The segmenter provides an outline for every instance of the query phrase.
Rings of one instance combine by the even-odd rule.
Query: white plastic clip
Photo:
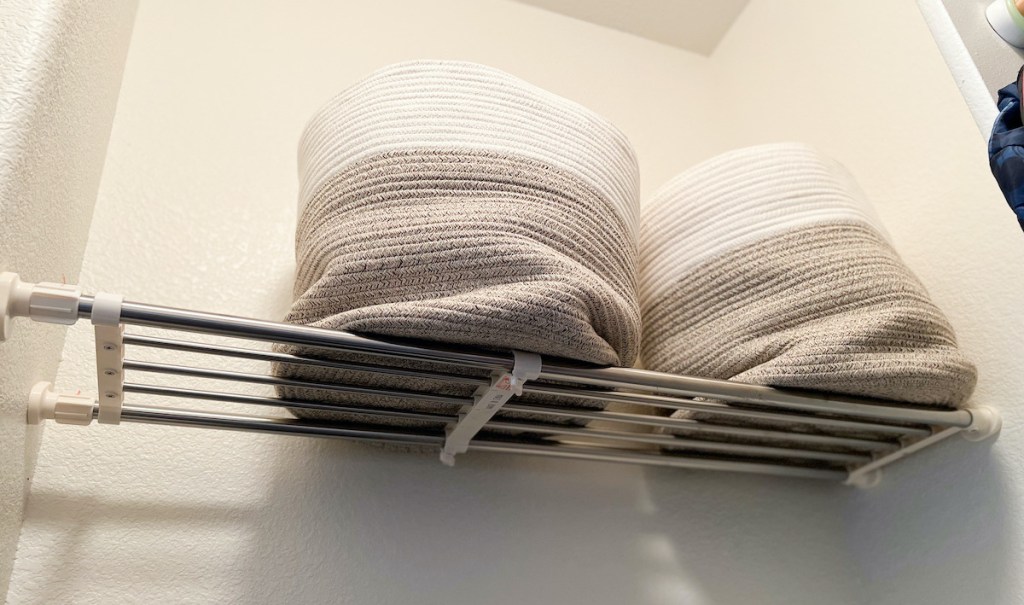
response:
[[[99,293],[94,296],[91,316],[91,320],[95,327],[95,342],[97,381],[99,398],[98,422],[105,424],[119,424],[123,401],[123,327],[120,323],[120,315],[124,297],[105,293]]]
[[[542,358],[537,354],[518,351],[514,351],[514,362],[511,372],[497,372],[493,374],[489,385],[478,388],[474,395],[474,404],[460,416],[459,421],[448,431],[445,443],[440,454],[441,461],[448,466],[454,465],[455,455],[467,451],[470,441],[479,431],[501,408],[511,397],[522,395],[523,384],[540,376],[542,368]]]
[[[61,394],[55,393],[52,389],[52,384],[48,382],[39,382],[33,388],[30,395],[27,416],[28,424],[37,425],[46,419],[52,419],[61,424],[87,425],[91,424],[93,418],[94,402],[93,398],[88,396]]]

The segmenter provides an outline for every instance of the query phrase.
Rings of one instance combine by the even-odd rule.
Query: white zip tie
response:
[[[122,296],[104,293],[94,295],[91,320],[95,327],[96,370],[98,391],[98,422],[106,424],[119,424],[123,402],[123,360],[124,356],[123,327],[120,323],[120,316],[123,300]]]
[[[540,376],[542,369],[542,359],[538,354],[518,351],[513,351],[514,361],[511,372],[496,372],[492,374],[490,384],[478,388],[474,394],[474,404],[460,416],[459,422],[449,429],[440,456],[441,462],[448,466],[454,466],[455,455],[466,452],[470,442],[480,430],[501,408],[511,397],[521,395],[523,386],[528,380],[534,380]]]

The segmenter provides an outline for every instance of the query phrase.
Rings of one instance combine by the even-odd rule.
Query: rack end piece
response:
[[[844,484],[863,489],[868,489],[873,488],[880,484],[883,474],[881,469],[874,469],[864,473],[860,473],[856,471],[851,472],[849,477]]]
[[[88,425],[92,423],[94,412],[94,401],[92,397],[77,395],[59,394],[53,391],[53,385],[46,381],[35,384],[30,393],[26,419],[29,424],[36,425],[41,424],[43,420],[51,419],[61,424]]]
[[[54,283],[41,283],[35,284],[21,281],[18,274],[4,271],[0,276],[0,341],[8,340],[11,333],[11,321],[14,317],[25,316],[37,321],[67,325],[73,324],[77,321],[81,290],[78,286]]]
[[[966,440],[973,441],[981,441],[997,435],[1000,431],[1002,426],[1002,418],[998,411],[991,407],[987,406],[972,407],[968,409],[972,417],[972,422],[961,433]]]

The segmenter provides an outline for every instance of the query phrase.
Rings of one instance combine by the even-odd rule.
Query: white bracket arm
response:
[[[105,424],[119,424],[123,402],[123,360],[124,356],[123,327],[120,323],[120,318],[123,296],[100,293],[94,296],[91,318],[95,331],[96,372],[99,401],[98,422]]]
[[[959,433],[966,439],[972,441],[979,441],[998,435],[1002,425],[1001,417],[995,409],[985,406],[967,408],[972,417],[971,424],[965,427],[951,427],[941,430],[853,470],[849,474],[845,484],[860,488],[871,488],[879,484],[882,476],[882,468],[927,447]]]
[[[523,386],[529,380],[535,380],[542,372],[542,359],[538,354],[515,351],[513,369],[509,372],[497,372],[492,374],[490,384],[478,388],[474,395],[474,404],[462,413],[457,423],[448,429],[445,443],[440,454],[441,462],[449,466],[454,465],[455,455],[467,451],[470,441],[479,431],[501,408],[511,397],[521,395]]]

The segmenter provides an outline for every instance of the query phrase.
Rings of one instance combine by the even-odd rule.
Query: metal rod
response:
[[[126,405],[122,411],[121,421],[128,422],[260,432],[267,432],[395,443],[417,443],[427,445],[440,446],[443,440],[442,436],[411,435],[398,432],[369,429],[365,430],[313,424],[298,420],[254,417],[175,410],[148,406]],[[541,445],[495,441],[482,441],[470,443],[469,451],[511,453],[566,458],[708,470],[730,471],[796,477],[835,480],[845,479],[848,472],[841,470],[719,459],[707,457],[691,457],[678,454],[668,455],[554,445]]]
[[[644,390],[659,394],[718,399],[767,407],[776,407],[807,412],[832,414],[918,424],[967,427],[971,422],[970,413],[965,410],[935,410],[914,408],[912,404],[867,400],[822,393],[806,394],[794,391],[730,381],[675,375],[632,368],[607,367],[603,368],[589,368],[545,363],[540,379],[587,384],[604,387]]]
[[[168,328],[279,343],[336,349],[404,359],[428,361],[489,369],[500,368],[511,369],[513,362],[511,355],[490,354],[482,352],[466,353],[439,346],[426,347],[372,339],[341,331],[298,325],[130,302],[123,302],[120,316],[123,323]],[[80,300],[79,316],[91,317],[92,297],[83,295]]]
[[[865,464],[872,461],[872,457],[866,454],[854,453],[820,451],[737,443],[706,441],[661,434],[636,433],[571,426],[529,425],[492,421],[485,426],[490,429],[509,430],[520,430],[537,433],[588,439],[606,439],[626,442],[647,444],[676,449],[692,449],[732,455],[762,457],[802,458],[848,464]]]
[[[483,441],[471,443],[468,450],[472,452],[478,451],[547,456],[586,460],[705,470],[724,471],[829,480],[841,480],[847,478],[847,472],[840,470],[725,460],[702,457],[694,457],[678,454],[649,454],[621,451],[610,452],[606,450],[560,446],[541,446],[526,444]]]
[[[871,456],[858,453],[830,452],[737,443],[728,443],[690,439],[668,435],[593,429],[579,426],[547,425],[499,420],[492,420],[485,425],[487,429],[602,439],[628,443],[657,445],[673,448],[685,448],[738,455],[777,457],[802,458],[852,464],[862,464],[872,461]],[[412,412],[381,408],[366,408],[257,396],[222,393],[188,389],[126,383],[123,392],[130,393],[267,406],[323,410],[335,412],[372,415],[445,424],[457,421],[459,416],[420,412]]]
[[[564,416],[583,416],[578,419],[607,421],[617,424],[637,424],[671,429],[675,431],[731,438],[754,439],[800,443],[810,446],[841,447],[879,452],[896,449],[900,446],[896,442],[838,438],[829,436],[720,425],[688,419],[678,419],[631,414],[620,412],[573,410],[564,412]],[[293,407],[292,400],[191,389],[126,383],[124,387],[125,392],[238,403],[249,403],[266,406]],[[311,403],[311,409],[326,409],[344,412],[367,413],[385,416],[399,416],[396,410],[380,407],[368,408]],[[455,416],[424,412],[404,412],[400,415],[409,419],[440,422],[450,422],[456,420]],[[502,409],[539,415],[560,415],[561,408],[542,408],[538,406],[518,405],[510,410],[508,404]]]
[[[533,383],[528,383],[523,389],[524,393],[542,394],[554,396],[569,397],[607,402],[628,403],[644,405],[663,409],[688,411],[717,416],[735,417],[744,419],[812,425],[821,428],[829,428],[897,435],[926,436],[931,435],[931,430],[924,427],[904,426],[804,415],[783,412],[766,412],[733,407],[726,404],[709,401],[695,401],[691,399],[656,395],[627,393],[599,390],[592,390]]]
[[[360,407],[337,404],[248,395],[223,393],[181,388],[125,383],[123,387],[123,392],[150,395],[265,406],[270,407],[283,407],[326,411],[340,413],[361,414],[392,417],[398,419],[445,424],[456,421],[458,416],[427,412],[417,412],[375,407]]]
[[[873,451],[890,451],[900,448],[899,444],[893,441],[823,435],[721,425],[689,419],[672,418],[603,410],[595,411],[572,409],[536,404],[507,404],[503,406],[502,411],[508,411],[592,420],[603,420],[621,423],[658,427],[675,431],[721,435],[731,437],[749,438],[798,443],[831,447],[841,447]]]
[[[126,360],[123,364],[125,370],[139,371],[262,384],[326,390],[356,394],[389,396],[399,398],[414,399],[444,404],[466,406],[474,404],[473,398],[424,394],[414,391],[305,382],[269,376],[222,370],[210,370],[177,365]],[[535,403],[516,403],[506,403],[501,410],[505,411],[568,418],[576,420],[606,420],[673,429],[693,430],[692,420],[630,413],[592,410]],[[729,427],[729,434],[736,436],[748,436],[767,439],[880,451],[898,448],[898,444],[886,440],[800,433],[780,430],[735,428]],[[713,432],[714,423],[700,422],[703,432]]]
[[[736,417],[748,419],[813,425],[817,427],[917,437],[926,437],[932,433],[928,427],[905,426],[794,414],[786,411],[766,412],[732,407],[726,404],[709,401],[696,401],[692,399],[635,393],[626,393],[534,383],[528,383],[522,390],[528,394],[540,394],[605,402],[633,403],[665,409],[696,411],[714,415]],[[126,344],[247,359],[319,366],[428,379],[480,386],[488,383],[488,379],[460,376],[452,374],[409,370],[364,364],[353,364],[310,358],[287,354],[134,335],[126,335],[123,340]]]
[[[133,334],[126,334],[123,338],[124,344],[153,348],[222,356],[235,358],[320,367],[391,375],[405,377],[439,380],[477,386],[488,384],[488,377],[473,377],[447,373],[416,370],[378,365],[335,361],[278,352],[192,342]]]
[[[459,405],[473,405],[473,397],[460,397],[439,395],[414,391],[326,383],[310,382],[263,375],[224,370],[203,369],[170,364],[125,360],[123,364],[123,369],[128,370],[176,375],[277,386],[333,391],[353,394],[386,396],[390,397],[428,401],[433,403]]]
[[[341,438],[392,443],[440,445],[445,441],[443,435],[427,435],[378,430],[371,428],[354,428],[314,424],[295,419],[256,417],[195,411],[186,411],[152,406],[126,405],[122,407],[121,422],[142,422],[153,424],[201,427],[231,430],[254,431]]]
[[[674,375],[630,368],[596,367],[553,360],[547,360],[539,379],[617,388],[632,388],[661,394],[726,399],[730,401],[763,406],[921,424],[966,427],[971,423],[971,414],[964,410],[942,410],[920,409],[901,404],[821,394],[810,394],[727,381]],[[405,359],[437,362],[486,369],[512,369],[512,356],[483,352],[468,352],[433,345],[429,347],[377,340],[339,331],[129,302],[122,304],[121,318],[124,323],[169,328],[263,341],[327,348]],[[84,295],[80,297],[79,312],[80,317],[91,317],[92,297]]]

